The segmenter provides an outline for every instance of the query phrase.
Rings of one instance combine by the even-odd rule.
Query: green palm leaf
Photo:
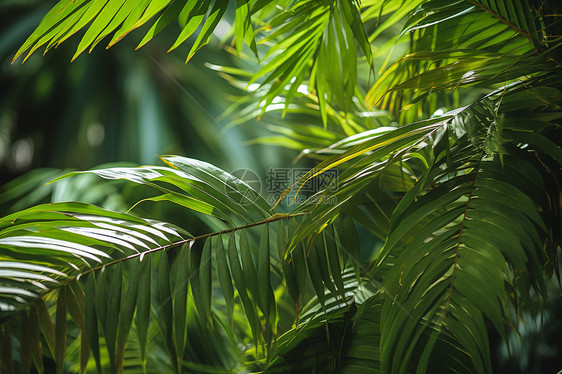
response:
[[[48,290],[59,287],[80,273],[126,256],[139,254],[141,250],[149,250],[182,238],[184,231],[159,222],[141,219],[130,215],[108,211],[89,205],[77,203],[55,203],[35,207],[4,217],[0,221],[0,245],[3,249],[2,262],[2,311],[7,312],[17,310]],[[52,262],[52,258],[57,258],[57,262]],[[24,285],[17,288],[14,284]]]
[[[120,179],[156,188],[164,193],[142,201],[169,201],[201,213],[211,215],[229,222],[238,222],[249,223],[254,221],[254,216],[265,218],[270,216],[270,206],[261,195],[237,177],[205,162],[178,156],[163,156],[162,160],[174,168],[165,167],[149,166],[130,168],[111,168],[69,173],[57,178],[53,182],[75,175],[85,173],[94,174],[102,178],[111,180]]]
[[[29,50],[26,59],[35,51],[48,42],[47,50],[58,45],[80,30],[90,24],[78,47],[73,60],[88,48],[92,49],[96,45],[109,34],[114,33],[108,48],[116,43],[132,31],[146,23],[160,12],[164,11],[150,30],[141,44],[142,45],[163,29],[172,19],[178,17],[186,19],[186,23],[178,40],[171,49],[176,47],[184,41],[201,25],[203,29],[188,55],[188,59],[203,45],[207,43],[211,33],[216,27],[226,9],[227,2],[215,1],[214,5],[208,16],[206,16],[211,1],[183,2],[179,0],[150,1],[146,0],[139,2],[123,0],[109,0],[101,1],[86,0],[77,2],[63,0],[58,3],[44,18],[37,28],[15,55],[14,60],[24,53]]]
[[[432,362],[440,361],[435,355],[443,354],[437,347],[443,343],[455,346],[467,354],[472,366],[467,366],[452,362],[448,370],[463,372],[492,372],[484,317],[491,322],[499,333],[505,337],[506,329],[505,323],[509,324],[507,305],[510,298],[505,283],[517,290],[518,297],[515,303],[530,304],[530,288],[545,298],[545,275],[540,264],[547,233],[544,219],[537,212],[541,206],[545,207],[544,171],[529,163],[529,152],[522,152],[514,148],[511,155],[503,146],[499,157],[491,159],[484,155],[493,150],[485,146],[490,137],[490,131],[479,130],[484,121],[471,125],[478,115],[464,124],[473,140],[480,143],[480,153],[475,154],[465,147],[467,134],[452,148],[448,168],[443,168],[446,158],[437,161],[418,183],[419,187],[411,189],[394,211],[388,236],[379,258],[379,264],[385,263],[387,255],[393,253],[392,268],[385,280],[385,287],[395,297],[386,301],[380,318],[384,326],[381,332],[381,358],[383,369],[392,372],[405,372],[413,369],[435,371]],[[456,170],[457,175],[445,181],[441,170]],[[536,177],[532,179],[520,170],[533,171]],[[394,357],[403,357],[400,364],[394,361]],[[505,166],[519,164],[521,169]],[[512,198],[520,203],[514,206]],[[501,174],[503,181],[497,180]]]

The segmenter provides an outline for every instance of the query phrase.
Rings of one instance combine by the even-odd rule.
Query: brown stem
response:
[[[64,286],[73,281],[81,277],[106,267],[114,265],[118,263],[139,257],[143,258],[145,255],[164,250],[198,240],[217,235],[221,235],[240,230],[273,222],[289,218],[291,218],[308,214],[308,212],[302,212],[304,213],[288,214],[276,214],[261,221],[216,232],[214,232],[182,240],[164,245],[142,252],[133,254],[89,269],[60,283],[57,287],[49,290],[49,292]]]

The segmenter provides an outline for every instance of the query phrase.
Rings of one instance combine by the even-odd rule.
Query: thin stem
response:
[[[276,214],[261,221],[224,230],[210,233],[186,239],[184,239],[148,250],[143,252],[137,253],[91,268],[68,279],[61,283],[57,286],[49,290],[49,292],[64,286],[73,281],[81,277],[106,267],[114,265],[118,263],[140,257],[142,262],[143,256],[159,251],[164,250],[198,240],[204,239],[212,236],[221,235],[240,230],[262,225],[281,220],[309,214],[309,212],[301,212],[303,213],[289,214]]]
[[[451,275],[449,288],[447,297],[445,301],[446,305],[444,314],[443,315],[443,319],[448,309],[449,311],[451,296],[452,296],[454,277],[455,279],[455,269],[456,271],[459,256],[459,252],[461,241],[465,226],[465,223],[474,189],[475,182],[477,178],[480,165],[479,163],[474,170],[474,177],[472,181],[470,189],[465,207],[461,223],[456,245],[453,265],[453,269]]]

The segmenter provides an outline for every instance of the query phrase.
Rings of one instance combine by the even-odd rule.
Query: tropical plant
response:
[[[194,1],[62,0],[49,12],[14,57],[59,45],[81,29],[85,30],[74,58],[113,33],[109,46],[156,17],[139,46],[143,45],[177,18],[182,29],[171,50],[193,37],[187,60],[209,40],[215,28],[234,14],[232,40],[246,67],[210,66],[241,91],[229,111],[240,114],[232,126],[262,125],[272,133],[253,141],[297,149],[313,166],[271,204],[240,178],[205,162],[178,156],[162,156],[165,166],[111,167],[67,174],[56,180],[85,174],[147,186],[152,202],[169,201],[203,216],[216,231],[190,234],[191,229],[77,202],[43,204],[13,213],[0,219],[0,297],[3,370],[28,372],[33,362],[40,373],[54,362],[57,372],[275,372],[489,373],[493,371],[490,334],[497,334],[507,342],[523,321],[537,320],[561,294],[559,262],[561,190],[560,120],[562,113],[559,6],[553,1],[408,0],[400,1],[303,0],[297,1]],[[284,202],[303,195],[306,185],[335,170],[338,176],[286,213],[280,208]],[[246,61],[249,52],[261,59],[256,73]]]

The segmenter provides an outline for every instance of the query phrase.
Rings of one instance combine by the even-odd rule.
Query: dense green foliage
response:
[[[82,202],[54,202],[22,209],[0,218],[0,335],[3,373],[14,370],[48,372],[44,362],[54,362],[57,372],[199,372],[492,373],[491,333],[516,348],[511,338],[521,332],[520,325],[549,316],[550,303],[560,299],[559,246],[560,242],[562,77],[560,10],[554,1],[330,0],[269,1],[151,0],[60,0],[13,57],[28,57],[40,48],[53,49],[83,29],[74,58],[110,37],[108,48],[147,23],[140,48],[174,21],[181,26],[171,50],[188,43],[187,64],[225,22],[233,23],[229,37],[240,62],[238,67],[207,64],[233,86],[232,105],[226,112],[235,119],[227,127],[262,126],[269,132],[251,142],[296,149],[312,166],[272,201],[251,188],[248,182],[207,162],[179,156],[161,156],[164,166],[117,166],[64,174],[49,174],[56,184],[95,176],[95,183],[144,186],[147,195],[138,202],[174,205],[201,218],[210,231],[158,221],[148,212],[144,217]],[[306,196],[306,186],[335,171],[338,176]],[[305,198],[286,209],[286,200]]]

